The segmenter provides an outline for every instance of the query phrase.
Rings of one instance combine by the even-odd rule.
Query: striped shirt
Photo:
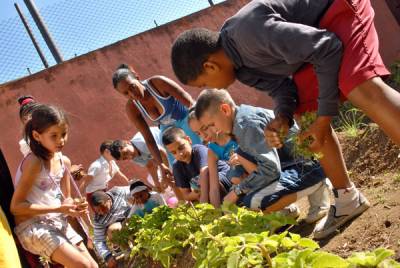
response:
[[[111,208],[108,214],[104,215],[100,215],[96,213],[94,216],[94,244],[99,255],[105,260],[111,253],[106,243],[106,235],[108,226],[116,222],[120,222],[126,219],[131,207],[127,200],[129,193],[129,186],[124,187],[114,187],[106,192],[111,198],[112,204]]]

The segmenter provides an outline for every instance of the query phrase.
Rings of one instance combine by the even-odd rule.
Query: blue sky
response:
[[[133,35],[155,27],[154,19],[158,25],[160,25],[210,6],[207,0],[34,0],[45,22],[64,58],[66,60],[110,44]],[[33,73],[42,70],[43,66],[18,16],[13,3],[18,3],[23,12],[28,19],[31,27],[50,65],[54,66],[55,62],[28,12],[23,0],[0,0],[0,84],[8,81],[28,75],[29,71]],[[215,4],[224,0],[214,0]]]

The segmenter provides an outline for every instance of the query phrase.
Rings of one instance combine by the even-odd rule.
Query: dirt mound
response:
[[[374,176],[378,174],[390,172],[397,172],[400,168],[400,160],[399,156],[400,152],[400,148],[392,142],[389,139],[375,124],[370,124],[368,128],[361,130],[359,135],[355,138],[347,137],[342,133],[339,133],[339,138],[342,145],[345,161],[351,177],[358,185],[373,185],[377,182],[374,181]]]

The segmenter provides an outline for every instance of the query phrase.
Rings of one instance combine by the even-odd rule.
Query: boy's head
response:
[[[173,155],[176,160],[186,163],[190,163],[192,158],[192,151],[191,140],[185,133],[181,128],[171,127],[164,131],[162,137],[162,141],[165,146],[169,152]]]
[[[235,117],[235,103],[230,95],[226,90],[222,89],[219,90],[215,89],[208,89],[202,91],[199,96],[196,103],[195,113],[197,118],[203,126],[204,131],[208,131],[214,134],[231,134]]]
[[[113,141],[111,140],[105,140],[100,146],[99,151],[100,149],[100,154],[107,160],[112,160],[113,158],[110,151],[110,148]]]
[[[204,143],[213,142],[215,142],[216,138],[216,134],[209,130],[211,129],[206,129],[204,125],[198,120],[195,114],[195,110],[194,110],[190,112],[188,116],[188,124],[192,131],[202,139]]]
[[[226,88],[235,81],[235,75],[233,63],[227,56],[223,50],[219,40],[219,32],[212,31],[204,28],[194,28],[180,34],[174,42],[172,47],[171,56],[171,63],[176,76],[184,84],[199,87]]]
[[[97,191],[93,193],[92,194],[89,201],[95,213],[100,215],[104,215],[108,214],[111,209],[112,205],[112,200],[110,196],[104,192],[102,191]]]
[[[131,143],[130,141],[124,140],[117,140],[113,141],[110,147],[110,151],[113,158],[117,160],[131,160],[135,157],[137,152],[136,152],[135,148]]]
[[[130,186],[130,193],[128,199],[128,201],[132,204],[145,204],[150,197],[149,190],[149,188],[142,182],[138,180],[139,181],[134,181]]]

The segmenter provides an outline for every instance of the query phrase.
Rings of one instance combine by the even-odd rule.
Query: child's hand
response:
[[[233,153],[230,157],[229,162],[228,160],[229,164],[229,165],[234,166],[240,165],[241,164],[239,160],[239,155],[237,153]]]
[[[311,143],[309,147],[311,151],[316,152],[320,152],[320,151],[324,144],[328,135],[331,135],[331,126],[330,128],[331,117],[329,116],[318,116],[315,122],[311,124],[308,130],[304,131],[299,135],[301,143],[304,139],[305,139],[309,137],[313,137],[313,142]]]
[[[238,177],[232,177],[231,179],[231,183],[235,185],[239,184],[241,181],[242,180]]]
[[[81,216],[81,212],[77,210],[77,206],[72,204],[62,204],[56,211],[66,215],[74,217],[78,217]]]
[[[284,138],[286,137],[289,129],[289,121],[286,117],[278,116],[270,122],[265,129],[264,132],[266,142],[270,147],[277,148],[281,148],[283,145]]]
[[[238,200],[239,199],[235,192],[231,191],[224,197],[224,202],[231,203],[237,204],[236,203]]]

